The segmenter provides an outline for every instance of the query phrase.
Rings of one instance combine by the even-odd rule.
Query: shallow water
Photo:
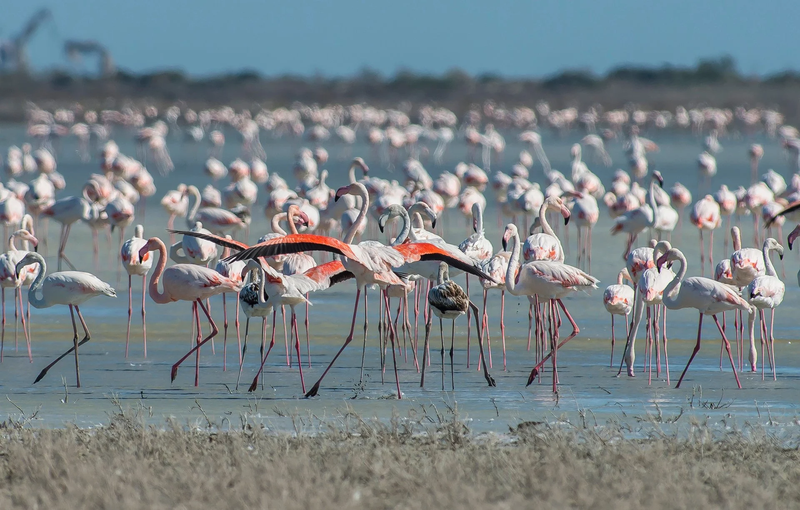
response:
[[[710,317],[704,321],[704,343],[680,390],[668,387],[663,373],[649,384],[643,371],[643,327],[637,345],[637,378],[616,377],[617,368],[609,368],[610,319],[601,302],[602,290],[616,279],[625,238],[608,236],[611,221],[603,211],[594,236],[592,273],[602,281],[592,295],[575,295],[565,300],[581,329],[581,334],[559,351],[560,397],[553,396],[549,370],[545,370],[540,382],[524,387],[535,353],[527,351],[527,301],[508,295],[506,301],[507,371],[503,371],[499,332],[499,292],[489,296],[493,366],[490,370],[498,385],[490,389],[476,368],[477,348],[473,329],[469,370],[466,366],[466,321],[460,318],[456,326],[455,392],[442,392],[438,325],[434,322],[431,338],[431,361],[424,390],[419,387],[419,376],[410,358],[397,360],[403,400],[397,401],[390,355],[382,384],[377,336],[377,292],[370,292],[370,330],[366,355],[365,384],[358,386],[361,360],[361,314],[357,321],[355,338],[324,381],[318,398],[303,399],[296,365],[287,367],[281,328],[277,333],[278,341],[265,369],[265,388],[250,394],[245,391],[257,368],[260,321],[252,322],[241,388],[235,391],[238,363],[235,330],[228,331],[227,371],[223,371],[222,332],[215,343],[215,355],[210,347],[202,349],[199,387],[194,388],[194,359],[186,360],[173,384],[169,382],[170,366],[190,348],[190,304],[157,305],[148,301],[148,358],[142,356],[140,315],[141,280],[134,282],[134,309],[130,357],[124,358],[127,280],[119,273],[116,237],[110,248],[101,234],[101,255],[97,268],[92,262],[90,229],[84,225],[73,227],[66,253],[79,269],[91,271],[117,287],[118,299],[96,298],[81,307],[94,337],[80,351],[83,388],[76,389],[73,357],[67,357],[36,385],[31,383],[43,367],[71,345],[71,324],[66,307],[33,310],[33,363],[28,362],[22,337],[15,352],[13,328],[6,332],[0,391],[28,414],[39,408],[36,424],[55,427],[69,422],[86,427],[105,422],[115,396],[125,405],[141,403],[151,410],[150,421],[161,424],[166,416],[195,421],[203,414],[236,421],[241,412],[266,419],[279,428],[292,426],[285,413],[332,416],[349,404],[359,415],[389,419],[394,411],[405,417],[418,413],[421,405],[458,405],[460,416],[468,418],[476,431],[500,431],[525,420],[576,420],[589,410],[597,421],[634,422],[660,410],[668,417],[683,411],[711,421],[793,422],[797,413],[800,369],[799,330],[790,316],[800,300],[795,278],[800,258],[789,251],[785,257],[787,292],[775,322],[778,379],[761,381],[761,374],[740,373],[743,389],[738,391],[727,360],[719,367],[720,337]],[[346,335],[352,311],[355,284],[348,282],[311,297],[311,369],[302,348],[305,382],[310,388]],[[158,193],[149,200],[144,233],[168,239],[165,230],[166,216],[156,202],[180,181],[203,186],[210,180],[201,173],[208,149],[171,135],[167,142],[177,170],[165,178],[155,174]],[[762,142],[766,153],[760,169],[774,168],[788,178],[790,171],[776,140],[725,138],[718,159],[719,172],[710,190],[725,182],[732,188],[749,182],[748,145]],[[696,161],[701,141],[690,135],[650,134],[662,147],[652,159],[670,187],[677,179],[687,185],[698,199]],[[694,344],[698,316],[692,311],[670,312],[668,325],[671,379],[674,386]],[[76,192],[98,163],[80,163],[73,140],[63,140],[58,147],[59,169],[69,181],[63,197]],[[262,136],[269,168],[291,181],[292,158],[303,142]],[[569,172],[569,146],[581,137],[575,133],[562,137],[545,134],[545,148],[554,168]],[[690,275],[698,273],[698,232],[688,223],[672,239],[687,255]],[[347,157],[336,142],[326,144],[331,154],[329,186],[346,184]],[[443,220],[448,240],[456,244],[468,234],[466,221],[453,211]],[[460,141],[448,148],[443,166],[423,162],[433,176],[466,157],[466,148]],[[375,175],[386,176],[388,171],[368,145],[358,142],[351,153],[363,155]],[[271,230],[263,214],[264,192],[254,209],[249,241]],[[500,250],[500,228],[492,196],[488,191],[487,236]],[[588,163],[607,184],[613,170],[625,164],[620,142],[608,147],[615,164],[611,169]],[[523,146],[516,141],[516,133],[505,133],[508,144],[504,161],[493,166],[507,172]],[[24,129],[18,126],[1,126],[0,147],[24,143]],[[48,262],[54,270],[59,227],[51,224],[46,252]],[[132,132],[118,131],[113,135],[125,153],[135,154]],[[230,132],[222,160],[227,163],[238,155],[237,135]],[[624,348],[624,324],[617,320],[616,365]],[[212,314],[222,330],[222,310],[220,297],[212,300]],[[11,401],[0,399],[0,414],[20,414]],[[575,263],[575,228],[570,228],[568,262]],[[713,241],[716,260],[723,254],[722,228]],[[742,238],[749,244],[752,221],[745,218]],[[10,294],[6,310],[13,325],[13,311]],[[536,166],[531,177],[541,180],[541,168]],[[473,285],[473,301],[481,301]],[[445,386],[450,389],[449,366]]]

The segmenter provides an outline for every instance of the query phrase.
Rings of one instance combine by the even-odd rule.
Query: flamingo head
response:
[[[777,252],[781,260],[783,259],[784,251],[783,247],[776,239],[769,237],[765,242],[765,246],[768,251],[773,250]]]
[[[664,183],[664,179],[662,175],[658,170],[654,170],[652,173],[652,177],[659,183],[659,186],[663,188]]]
[[[405,209],[401,206],[396,204],[391,204],[380,216],[378,222],[379,230],[383,233],[387,222],[391,219],[401,216],[405,213]]]
[[[789,249],[792,250],[792,247],[795,239],[799,236],[800,236],[800,225],[796,226],[787,237],[787,241]]]
[[[670,249],[669,251],[658,258],[656,262],[656,269],[660,272],[662,267],[669,261],[674,259],[674,249]]]
[[[369,168],[362,158],[361,157],[357,157],[352,160],[352,165],[361,168],[364,173],[366,174],[369,172]]]
[[[35,251],[38,251],[38,239],[32,234],[28,231],[24,229],[21,229],[16,231],[12,234],[11,238],[15,237],[28,242],[33,246]]]
[[[518,232],[517,228],[514,224],[510,223],[506,227],[502,239],[502,245],[504,250],[507,250],[507,245],[511,239],[518,236]]]

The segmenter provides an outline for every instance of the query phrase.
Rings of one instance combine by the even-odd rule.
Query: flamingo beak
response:
[[[144,245],[139,251],[139,260],[143,260],[144,256],[147,254],[149,250],[147,245]]]
[[[665,255],[660,256],[656,263],[656,267],[660,274],[662,266],[666,263],[667,259],[666,253]]]
[[[384,214],[380,216],[378,223],[379,229],[381,233],[384,233],[384,230],[387,219],[387,215]]]
[[[436,228],[437,218],[436,219],[435,215],[431,221],[431,226],[434,230]]]
[[[339,188],[336,192],[335,198],[335,202],[338,201],[341,196],[345,195],[348,191],[348,187],[347,186]]]
[[[561,212],[563,217],[564,217],[564,225],[568,225],[570,219],[571,213],[569,209],[565,206],[562,206]]]

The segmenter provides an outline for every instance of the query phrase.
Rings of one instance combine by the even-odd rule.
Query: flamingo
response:
[[[574,214],[577,227],[577,245],[578,249],[577,262],[580,268],[582,259],[587,270],[591,272],[592,229],[599,219],[599,210],[597,201],[592,195],[585,193],[581,193],[575,199],[573,203],[572,213]]]
[[[429,243],[408,243],[393,247],[387,247],[375,242],[356,245],[349,244],[355,236],[355,230],[351,229],[345,238],[345,243],[332,238],[310,234],[293,234],[261,243],[232,256],[231,260],[244,260],[255,257],[270,256],[301,251],[321,250],[340,254],[345,268],[354,274],[357,284],[356,297],[350,331],[344,343],[313,387],[306,393],[306,397],[315,396],[324,377],[353,338],[356,317],[361,290],[368,285],[377,284],[384,287],[389,284],[398,284],[403,283],[392,270],[404,271],[409,264],[431,260],[444,261],[452,266],[480,277],[489,277],[472,265],[465,262],[439,247]],[[354,193],[362,197],[364,203],[359,216],[361,220],[366,216],[369,199],[367,191],[363,184],[355,183],[338,189],[336,194],[337,198],[349,193]],[[399,398],[399,380],[396,376]],[[191,233],[190,235],[200,236],[201,234]]]
[[[658,207],[655,200],[655,189],[656,183],[663,187],[663,178],[658,170],[651,173],[650,192],[648,196],[649,203],[638,208],[627,212],[617,218],[614,226],[611,231],[612,235],[625,231],[628,235],[628,239],[625,250],[623,253],[623,260],[625,260],[632,246],[639,234],[648,227],[653,228],[657,223],[657,211]]]
[[[231,262],[226,261],[223,259],[230,255],[230,249],[226,248],[223,252],[223,258],[217,261],[215,270],[222,275],[236,282],[242,282],[243,278],[245,263],[241,261]],[[223,328],[224,332],[223,339],[223,371],[227,370],[227,347],[228,317],[227,310],[226,293],[222,293],[223,307]],[[235,320],[235,325],[237,337],[237,351],[241,353],[239,312],[237,306]],[[226,238],[231,240],[231,236],[227,234]],[[239,296],[237,292],[237,302]]]
[[[458,245],[459,250],[469,257],[479,262],[486,260],[492,256],[494,250],[492,244],[485,236],[485,231],[483,221],[483,207],[481,203],[477,202],[472,204],[473,226],[474,233]],[[469,307],[464,308],[467,315],[467,357],[469,360],[469,350],[471,329],[469,325],[470,317]],[[466,279],[466,293],[469,297],[469,277],[467,274]],[[492,367],[491,352],[491,346],[489,346],[489,366]]]
[[[71,352],[74,351],[77,387],[81,387],[78,351],[78,347],[89,341],[91,336],[81,312],[79,306],[88,300],[101,295],[116,298],[115,289],[95,276],[87,272],[71,271],[57,272],[47,275],[47,267],[44,258],[36,252],[28,252],[16,265],[15,271],[18,279],[27,265],[38,264],[39,272],[32,284],[28,293],[28,302],[37,309],[46,308],[56,305],[68,305],[71,315],[74,334],[73,341],[73,346],[44,368],[35,379],[34,384],[43,378],[52,367]],[[85,333],[84,337],[79,343],[77,328],[75,321],[76,312]]]
[[[174,221],[177,216],[185,217],[188,211],[188,205],[187,186],[184,184],[179,184],[176,190],[169,190],[164,196],[161,201],[161,205],[169,215],[167,222],[167,229],[174,229]],[[174,234],[170,234],[170,244],[175,244]]]
[[[445,354],[442,319],[448,319],[452,320],[451,335],[451,343],[449,352],[451,371],[451,389],[454,390],[454,367],[453,363],[454,347],[454,329],[455,319],[462,315],[466,314],[471,304],[469,297],[464,290],[449,278],[447,262],[440,262],[437,284],[428,291],[428,301],[434,314],[439,317],[440,325],[442,376],[442,390],[444,391],[445,380],[444,369],[444,358]],[[480,337],[480,328],[477,324],[477,308],[476,311],[476,325]],[[426,360],[423,360],[423,374],[426,366]],[[494,386],[493,381],[489,375],[490,386]],[[486,367],[483,355],[484,371]],[[480,339],[478,344],[482,345]],[[428,355],[424,351],[424,356]]]
[[[737,202],[736,195],[723,183],[720,188],[713,196],[715,200],[719,205],[721,215],[726,216],[726,229],[730,231],[731,223],[731,217],[736,210]],[[728,250],[728,239],[726,235],[724,239],[724,249],[726,253]]]
[[[758,177],[758,165],[761,158],[763,157],[764,151],[763,147],[759,144],[752,144],[749,149],[748,153],[750,157],[751,171],[751,184],[753,184],[757,181]]]
[[[711,195],[705,195],[705,197],[695,203],[690,215],[690,221],[699,229],[700,239],[700,249],[701,275],[704,274],[705,265],[704,244],[705,246],[703,231],[710,231],[710,236],[708,250],[708,258],[710,270],[713,263],[713,231],[721,225],[721,217],[720,206]]]
[[[132,312],[132,276],[141,276],[143,284],[142,293],[142,305],[141,312],[143,324],[143,341],[144,349],[143,353],[145,358],[147,357],[146,316],[145,306],[146,296],[146,276],[152,266],[152,260],[148,252],[141,258],[139,258],[139,250],[147,243],[143,236],[143,225],[135,225],[134,234],[132,238],[127,240],[122,246],[120,252],[122,264],[128,274],[129,285],[128,292],[129,301],[128,308],[128,318],[126,334],[126,340],[125,357],[128,358],[128,351],[130,335]]]
[[[687,267],[686,259],[682,252],[676,248],[672,248],[656,260],[656,267],[660,270],[663,265],[670,261],[676,261],[680,263],[680,268],[677,274],[664,290],[663,303],[667,309],[674,310],[686,308],[694,308],[699,312],[698,333],[696,345],[676,385],[678,389],[690,365],[700,348],[703,315],[711,315],[721,335],[726,348],[738,387],[741,387],[728,340],[716,316],[718,313],[730,310],[739,310],[751,312],[751,306],[736,292],[734,288],[705,277],[693,277],[685,278]]]
[[[17,318],[21,317],[28,350],[29,358],[32,362],[32,357],[30,345],[29,323],[26,331],[24,308],[22,303],[21,286],[29,285],[38,274],[38,267],[28,266],[21,278],[17,278],[15,266],[27,253],[27,249],[20,250],[16,248],[14,240],[19,237],[26,245],[30,243],[36,248],[38,241],[29,230],[20,229],[12,234],[8,240],[8,251],[0,256],[0,287],[2,291],[2,329],[0,343],[0,361],[2,358],[5,333],[5,288],[14,288],[15,347],[17,343]]]
[[[42,213],[45,217],[52,218],[61,224],[61,230],[58,254],[58,270],[61,271],[61,263],[63,259],[74,271],[75,267],[67,257],[65,251],[70,231],[73,224],[79,220],[87,221],[90,219],[91,209],[89,202],[82,197],[76,196],[72,196],[57,200],[49,207],[43,210]]]
[[[199,385],[199,348],[211,339],[218,333],[218,329],[203,301],[215,295],[226,292],[237,292],[241,291],[242,284],[224,276],[211,269],[193,264],[177,264],[165,269],[167,260],[166,247],[159,238],[151,237],[139,251],[139,257],[141,261],[148,252],[157,251],[159,256],[158,263],[155,270],[151,276],[148,289],[151,299],[158,304],[163,304],[182,300],[194,302],[193,313],[197,329],[197,343],[191,350],[172,366],[171,375],[171,382],[176,378],[179,365],[192,354],[197,352],[195,376],[195,386]],[[198,306],[205,314],[211,327],[211,333],[201,341],[202,336]],[[163,290],[159,293],[158,284],[163,275]]]
[[[186,191],[196,199],[187,217],[187,225],[191,227],[196,221],[200,221],[211,231],[220,235],[224,235],[245,228],[244,221],[231,211],[215,207],[200,207],[201,195],[197,187],[190,185]]]
[[[492,277],[492,280],[486,279],[480,280],[484,290],[483,302],[482,325],[481,336],[485,327],[488,336],[489,329],[488,324],[488,316],[486,311],[487,299],[487,291],[493,289],[499,289],[501,293],[500,327],[503,352],[503,369],[505,372],[507,363],[506,356],[505,328],[504,321],[505,289],[506,291],[505,279],[508,265],[510,261],[511,253],[507,251],[501,251],[494,255],[490,258],[483,261],[481,265],[481,270],[485,273]]]
[[[211,242],[192,236],[185,236],[182,240],[170,246],[169,253],[169,257],[174,261],[180,264],[194,264],[203,266],[207,266],[213,259],[217,257],[217,247]],[[211,233],[207,229],[203,228],[203,224],[197,221],[191,231],[193,232]]]
[[[257,387],[258,379],[263,370],[267,359],[274,345],[275,317],[274,310],[278,305],[291,307],[292,313],[291,322],[295,337],[295,348],[297,356],[302,389],[305,394],[305,387],[300,356],[300,344],[295,309],[296,305],[304,303],[310,304],[306,296],[312,292],[326,289],[335,284],[353,277],[352,273],[348,272],[340,261],[334,261],[310,268],[302,273],[291,275],[284,275],[274,270],[271,266],[264,264],[258,259],[251,259],[247,261],[246,270],[257,269],[261,271],[261,284],[268,301],[273,304],[273,333],[271,342],[266,352],[262,357],[260,366],[248,390],[252,393]]]
[[[557,392],[558,377],[557,370],[557,350],[578,334],[580,330],[561,299],[572,292],[597,287],[597,279],[574,267],[562,263],[546,261],[534,261],[519,266],[520,250],[519,234],[515,225],[508,223],[503,236],[504,249],[510,242],[512,246],[511,256],[506,275],[506,288],[513,295],[537,296],[542,299],[549,301],[550,316],[553,333],[551,339],[551,352],[533,368],[527,382],[530,385],[547,359],[552,357],[553,375],[553,391]],[[573,332],[562,342],[558,344],[558,313],[556,303],[560,306],[573,328]]]
[[[615,343],[614,316],[621,315],[625,317],[626,337],[628,334],[628,324],[627,319],[633,307],[634,295],[634,288],[623,284],[624,279],[631,279],[627,271],[623,269],[618,275],[616,283],[608,286],[605,290],[603,296],[603,302],[606,309],[611,316],[611,359],[610,366],[613,366],[613,354]]]
[[[785,292],[785,285],[778,277],[769,255],[770,251],[776,251],[781,259],[783,258],[783,247],[773,238],[768,238],[763,245],[763,256],[766,267],[766,274],[758,276],[747,286],[744,293],[745,299],[759,311],[759,324],[762,341],[762,380],[764,367],[763,354],[763,344],[767,342],[768,352],[773,373],[773,379],[776,380],[776,372],[774,348],[774,327],[775,309],[782,303]],[[766,320],[764,316],[768,308],[771,312],[769,335],[766,339]]]

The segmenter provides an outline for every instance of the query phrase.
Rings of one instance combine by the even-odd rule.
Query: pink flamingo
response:
[[[146,296],[146,276],[152,266],[152,259],[148,252],[140,259],[139,254],[140,249],[147,243],[143,236],[143,225],[136,225],[133,237],[125,242],[122,246],[120,252],[122,264],[128,274],[129,285],[128,292],[129,301],[128,306],[128,318],[126,334],[126,338],[125,357],[128,358],[128,352],[132,314],[132,276],[141,276],[143,281],[141,311],[143,326],[143,343],[144,347],[143,354],[145,358],[147,357],[146,316],[145,306]]]
[[[628,334],[628,323],[627,319],[633,307],[634,299],[634,290],[631,286],[624,285],[623,280],[631,278],[626,269],[619,272],[616,284],[609,285],[605,290],[603,296],[603,302],[606,309],[611,316],[611,357],[610,366],[613,366],[613,356],[615,341],[614,316],[621,315],[625,317],[626,337]]]
[[[196,351],[195,387],[199,385],[199,351],[201,347],[218,333],[218,329],[203,301],[215,295],[226,292],[240,292],[242,284],[221,275],[214,270],[193,264],[177,264],[165,269],[167,260],[165,244],[158,238],[154,237],[149,239],[139,251],[139,258],[143,259],[148,252],[158,251],[159,257],[158,263],[149,283],[149,293],[154,302],[162,304],[183,300],[194,302],[193,313],[197,329],[197,344],[172,367],[170,380],[174,381],[180,364]],[[201,341],[202,336],[198,306],[205,314],[211,327],[211,333]],[[163,290],[159,293],[158,284],[163,275]]]
[[[768,238],[763,244],[763,255],[766,266],[766,274],[756,277],[747,287],[744,293],[745,299],[759,311],[760,334],[762,339],[762,381],[764,376],[763,346],[766,342],[774,379],[776,379],[776,373],[774,349],[774,325],[775,309],[782,303],[785,292],[785,285],[778,277],[769,255],[769,251],[776,251],[781,259],[783,258],[783,247],[773,238]],[[766,333],[766,325],[765,312],[768,308],[771,312],[771,316],[768,339]],[[800,232],[797,228],[792,233],[796,237]],[[793,240],[791,234],[789,238]]]
[[[751,306],[738,294],[734,288],[711,279],[702,277],[693,277],[685,278],[687,267],[686,258],[680,250],[673,248],[659,258],[656,262],[656,266],[659,270],[666,263],[670,261],[679,261],[680,269],[674,278],[665,288],[662,300],[667,309],[674,310],[688,308],[694,308],[699,312],[698,333],[696,345],[676,385],[678,389],[690,365],[700,348],[703,315],[711,315],[721,335],[726,348],[738,387],[741,386],[731,352],[730,344],[715,314],[730,310],[741,310],[751,313]]]
[[[77,386],[81,387],[79,366],[78,347],[89,341],[91,337],[88,328],[80,310],[79,306],[89,299],[102,295],[116,298],[116,291],[109,285],[90,273],[75,271],[56,272],[46,276],[47,267],[44,258],[36,252],[29,252],[16,264],[16,273],[18,278],[26,266],[33,264],[39,264],[39,272],[32,284],[28,293],[28,302],[37,309],[50,307],[56,305],[68,305],[71,315],[74,334],[72,347],[44,368],[35,379],[34,384],[43,378],[52,367],[71,352],[74,352]],[[77,314],[85,333],[84,338],[79,342],[74,313]]]
[[[690,215],[690,221],[699,229],[700,239],[700,249],[701,275],[704,274],[705,265],[704,244],[705,246],[703,231],[710,231],[710,236],[708,246],[708,258],[710,271],[713,267],[713,231],[721,225],[721,217],[720,206],[711,195],[707,195],[694,204],[693,208]]]

